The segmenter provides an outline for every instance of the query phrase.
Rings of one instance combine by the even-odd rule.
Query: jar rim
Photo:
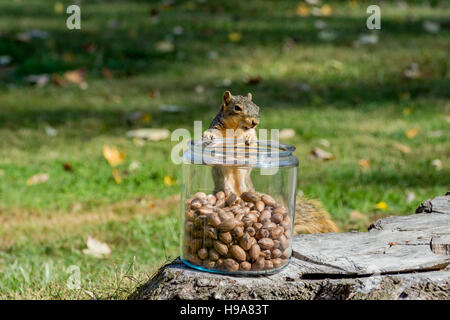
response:
[[[243,141],[228,138],[226,139],[204,140],[200,139],[196,139],[188,141],[188,148],[183,154],[183,162],[189,164],[193,163],[197,164],[250,167],[263,168],[288,167],[298,166],[298,158],[292,153],[296,150],[295,146],[290,145],[271,140],[258,140],[255,145],[248,145]]]

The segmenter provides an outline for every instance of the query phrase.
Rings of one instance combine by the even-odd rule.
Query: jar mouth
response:
[[[262,168],[289,167],[298,166],[298,160],[293,153],[296,149],[294,146],[270,140],[259,140],[249,145],[243,141],[227,138],[229,139],[217,139],[210,141],[200,139],[190,140],[188,144],[188,148],[183,155],[183,162],[190,163],[211,165],[238,166]]]

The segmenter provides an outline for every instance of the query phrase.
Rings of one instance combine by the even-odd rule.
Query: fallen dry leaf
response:
[[[181,106],[175,105],[161,105],[159,108],[160,111],[165,112],[172,113],[185,112],[186,110],[186,108]]]
[[[117,168],[113,168],[112,173],[114,179],[117,184],[121,184],[123,181],[122,177],[121,177],[120,173]]]
[[[330,160],[334,158],[334,156],[330,153],[319,148],[315,148],[311,151],[311,155],[316,158],[323,160]]]
[[[405,78],[410,79],[416,79],[421,77],[421,72],[418,64],[416,63],[412,63],[404,70],[403,74]]]
[[[366,159],[360,159],[358,163],[361,169],[366,170],[368,170],[369,169],[371,165],[370,160]]]
[[[37,174],[30,177],[26,182],[27,185],[30,186],[46,182],[49,180],[50,176],[48,173],[40,173],[42,174]]]
[[[103,243],[90,236],[89,235],[87,242],[87,248],[83,250],[83,254],[90,255],[97,258],[102,258],[107,255],[111,254],[111,250],[109,246],[105,243]]]
[[[61,87],[65,87],[66,85],[66,80],[65,82],[64,78],[57,74],[52,74],[51,78],[51,82],[55,85]]]
[[[53,137],[58,135],[58,130],[54,128],[49,126],[45,126],[45,133],[49,136]]]
[[[388,209],[388,206],[386,202],[382,201],[378,203],[375,206],[377,209],[384,210]]]
[[[411,115],[413,111],[413,107],[408,107],[404,109],[403,110],[403,114],[406,116],[410,115],[410,113]]]
[[[96,300],[96,297],[94,293],[85,289],[84,288],[84,292],[90,297],[92,298],[90,299]]]
[[[63,169],[66,171],[70,172],[72,171],[72,167],[70,163],[66,162],[63,164]]]
[[[304,17],[309,16],[310,12],[310,11],[309,7],[303,4],[301,4],[297,7],[296,12],[296,14],[302,17]]]
[[[248,77],[244,78],[244,80],[245,84],[250,85],[256,85],[260,83],[262,79],[260,76],[255,76],[251,77]]]
[[[410,139],[414,138],[419,132],[420,131],[416,128],[412,128],[414,129],[410,129],[405,131],[405,135]]]
[[[435,169],[439,171],[440,170],[442,169],[442,163],[440,159],[435,159],[433,160],[432,160],[431,164],[434,168],[435,166]]]
[[[109,79],[113,78],[114,75],[112,71],[109,69],[105,67],[101,70],[102,75],[105,79]]]
[[[394,146],[396,148],[401,151],[401,152],[405,154],[409,154],[411,152],[411,148],[409,146],[399,143],[395,143]]]
[[[168,175],[167,174],[164,178],[164,184],[167,186],[172,186],[176,184],[176,179],[175,179]]]
[[[83,81],[84,83],[86,71],[83,69],[76,69],[78,70],[73,70],[65,72],[63,75],[66,80],[72,83],[79,84],[81,84]]]
[[[148,92],[147,95],[150,99],[156,98],[160,96],[160,94],[159,90],[152,90]]]
[[[58,14],[59,14],[63,13],[64,7],[62,3],[58,1],[54,3],[54,12]]]
[[[160,129],[155,128],[153,129],[142,129],[132,130],[127,132],[126,135],[129,138],[134,138],[147,140],[154,141],[158,141],[167,139],[170,135],[170,131],[167,129],[162,128]]]
[[[430,21],[424,21],[423,26],[424,30],[425,30],[430,33],[438,33],[440,30],[440,24],[436,22]]]
[[[355,220],[353,221],[361,220],[365,220],[368,218],[365,215],[358,211],[351,211],[349,215],[350,220]]]
[[[394,246],[398,244],[397,242],[389,242],[389,246]]]
[[[69,63],[73,61],[74,59],[74,54],[71,52],[67,52],[62,55],[62,57],[63,61],[67,63]]]
[[[175,48],[173,42],[167,40],[164,40],[157,42],[155,45],[156,50],[160,52],[172,52]]]
[[[332,15],[333,11],[332,7],[330,5],[326,4],[324,5],[320,8],[321,15],[322,14],[324,16],[328,16]]]
[[[149,123],[152,119],[152,118],[151,114],[147,113],[143,113],[140,118],[140,121],[143,123]]]
[[[124,163],[126,155],[125,151],[123,149],[120,153],[116,147],[112,147],[105,145],[103,147],[103,155],[108,162],[112,167],[114,167],[120,164]]]
[[[408,204],[415,200],[416,197],[414,192],[408,192],[406,196],[406,203]]]
[[[331,144],[330,143],[327,139],[321,139],[319,140],[319,144],[321,144],[323,146],[328,148],[328,146],[329,148]]]
[[[242,40],[242,34],[238,32],[232,32],[230,33],[229,33],[228,37],[229,41],[234,42],[238,42]]]
[[[130,172],[135,171],[140,167],[140,163],[138,161],[134,161],[130,163],[129,167],[128,168]]]
[[[29,42],[33,39],[38,39],[43,40],[47,39],[49,35],[48,32],[42,30],[36,29],[32,29],[34,30],[30,30],[20,33],[18,33],[15,38],[17,41],[24,42]]]
[[[294,137],[295,137],[295,130],[291,128],[285,128],[287,129],[282,129],[279,133],[279,139],[284,140],[290,139]]]

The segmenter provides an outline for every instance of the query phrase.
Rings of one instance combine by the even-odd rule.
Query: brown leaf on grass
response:
[[[66,80],[72,83],[79,84],[85,81],[86,70],[82,69],[76,69],[78,70],[73,70],[65,72],[64,75],[63,75]]]
[[[109,69],[105,67],[101,69],[102,76],[106,79],[110,79],[114,77],[114,76],[113,72]]]
[[[97,299],[94,293],[85,289],[84,288],[84,292],[93,300],[96,300]]]
[[[329,16],[332,15],[333,11],[333,9],[330,5],[327,4],[323,5],[320,9],[320,11],[321,15],[325,16]]]
[[[280,130],[279,135],[279,139],[284,140],[290,139],[294,137],[295,137],[295,130],[291,128],[288,128]]]
[[[160,96],[160,94],[159,90],[152,90],[148,92],[147,95],[150,99],[152,99],[156,98]]]
[[[166,40],[162,40],[155,43],[155,49],[160,52],[170,52],[174,51],[175,47],[173,42]]]
[[[351,211],[349,215],[350,220],[359,221],[357,220],[362,221],[367,220],[367,217],[365,215],[358,211]]]
[[[72,167],[70,163],[66,162],[63,164],[63,169],[68,172],[71,172],[72,171]]]
[[[432,160],[431,164],[435,169],[439,171],[440,170],[442,169],[442,161],[439,159],[435,159],[433,160]]]
[[[164,184],[167,186],[172,186],[176,184],[177,183],[176,179],[168,175],[167,174],[164,178]]]
[[[311,151],[311,155],[316,158],[323,160],[329,160],[334,159],[334,156],[330,153],[321,149],[316,147]]]
[[[64,10],[64,5],[60,2],[58,1],[54,3],[54,12],[57,14],[62,14]]]
[[[120,164],[124,163],[126,155],[125,151],[123,149],[120,153],[116,147],[112,147],[105,145],[103,147],[103,155],[104,157],[113,168]]]
[[[296,9],[296,14],[302,17],[304,17],[309,16],[310,12],[310,11],[309,7],[303,4],[300,4]]]
[[[375,209],[376,208],[380,210],[387,210],[389,207],[386,202],[382,201],[378,203],[375,205]]]
[[[410,129],[405,131],[405,135],[410,139],[414,138],[419,132],[420,131],[416,128],[412,128],[414,129]]]
[[[132,138],[144,140],[157,141],[168,139],[170,136],[170,132],[168,129],[162,128],[152,128],[146,129],[145,128],[141,129],[131,130],[126,133],[127,138]]]
[[[89,53],[93,53],[95,52],[97,48],[95,44],[91,43],[85,43],[87,44],[83,44],[83,48],[85,52]]]
[[[105,243],[103,243],[90,236],[89,236],[86,245],[87,243],[87,248],[83,249],[83,253],[97,258],[102,258],[110,254],[111,250],[109,246]]]
[[[112,173],[114,179],[117,184],[121,184],[123,181],[122,177],[121,177],[120,173],[117,168],[113,168]]]
[[[229,41],[234,42],[240,42],[242,39],[242,34],[238,32],[232,32],[230,33],[229,33],[228,37]]]
[[[244,80],[245,84],[250,85],[255,85],[259,84],[262,80],[263,79],[259,76],[255,76],[251,77],[246,77]]]
[[[416,63],[412,63],[404,70],[403,74],[406,79],[417,79],[421,77],[422,76],[419,65]]]
[[[38,184],[47,182],[49,180],[50,176],[48,173],[40,173],[42,174],[37,174],[30,177],[26,182],[27,185],[30,186]]]
[[[370,160],[366,159],[362,159],[358,161],[359,167],[364,171],[370,170],[369,169],[371,165]]]
[[[66,80],[65,82],[64,78],[57,74],[52,74],[51,79],[52,84],[53,84],[60,87],[65,87],[66,85]]]
[[[405,154],[409,154],[411,152],[411,148],[409,146],[399,143],[395,143],[394,146],[396,148],[401,151],[401,152]]]

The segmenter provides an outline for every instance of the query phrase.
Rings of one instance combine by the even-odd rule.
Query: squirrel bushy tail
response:
[[[295,215],[294,224],[294,234],[307,234],[318,233],[339,232],[339,229],[335,223],[331,219],[330,215],[323,207],[320,201],[312,199],[308,199],[304,197],[297,196],[296,201]]]

